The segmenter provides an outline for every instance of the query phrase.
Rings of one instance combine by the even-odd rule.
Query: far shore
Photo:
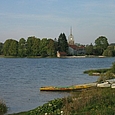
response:
[[[12,56],[8,56],[0,55],[0,58],[105,58],[107,56],[99,56],[91,55],[77,56],[66,56],[56,57],[52,57],[46,56],[48,57],[35,56],[24,57]]]

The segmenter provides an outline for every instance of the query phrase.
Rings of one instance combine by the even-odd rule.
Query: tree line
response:
[[[53,39],[49,39],[45,38],[41,39],[34,36],[28,37],[26,41],[24,38],[22,38],[18,41],[13,39],[7,39],[4,43],[0,43],[0,55],[8,56],[23,57],[39,56],[44,57],[50,56],[52,57],[56,57],[57,51],[66,52],[68,56],[69,55],[68,48],[69,47],[66,36],[64,33],[61,33],[58,38],[57,40],[56,37],[53,41]],[[101,36],[95,40],[95,44],[93,46],[92,42],[90,45],[86,45],[85,48],[85,55],[96,55],[111,56],[115,56],[115,44],[113,45],[109,45],[107,37]]]
[[[19,41],[12,39],[7,39],[4,43],[0,43],[0,54],[6,56],[24,57],[39,56],[44,57],[48,56],[55,57],[57,53],[57,51],[69,52],[68,51],[68,45],[66,37],[64,33],[61,33],[57,41],[56,39],[52,40],[54,39],[49,39],[45,38],[41,39],[34,36],[26,38],[28,39],[26,40],[23,38],[22,37]]]

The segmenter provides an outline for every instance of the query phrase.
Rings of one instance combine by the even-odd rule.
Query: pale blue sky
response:
[[[108,38],[108,42],[111,43],[115,42],[115,0],[0,0],[0,42],[4,42],[5,40],[10,38],[18,40],[23,37],[23,38],[27,39],[27,37],[31,36],[35,36],[42,39],[43,38],[58,38],[60,33],[65,32],[67,39],[70,33],[70,27],[72,26],[74,38],[76,43],[87,44],[94,43],[95,39],[96,39],[100,36],[105,36]]]

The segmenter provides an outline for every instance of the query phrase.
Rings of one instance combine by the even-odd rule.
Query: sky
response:
[[[4,42],[8,39],[14,39],[18,41],[19,41],[20,38],[25,38],[27,41],[27,37],[34,36],[41,39],[44,38],[50,38],[54,39],[59,37],[60,33],[65,33],[67,40],[70,33],[70,29],[72,26],[72,33],[74,37],[75,43],[85,44],[83,45],[94,43],[96,39],[100,36],[105,36],[108,40],[109,43],[115,43],[115,0],[0,0],[0,42]]]

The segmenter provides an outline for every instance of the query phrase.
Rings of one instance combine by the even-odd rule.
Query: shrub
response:
[[[6,113],[7,112],[7,108],[5,103],[4,102],[0,100],[0,115],[2,115]]]
[[[97,80],[98,83],[104,82],[106,79],[104,74],[101,74],[99,78]]]

